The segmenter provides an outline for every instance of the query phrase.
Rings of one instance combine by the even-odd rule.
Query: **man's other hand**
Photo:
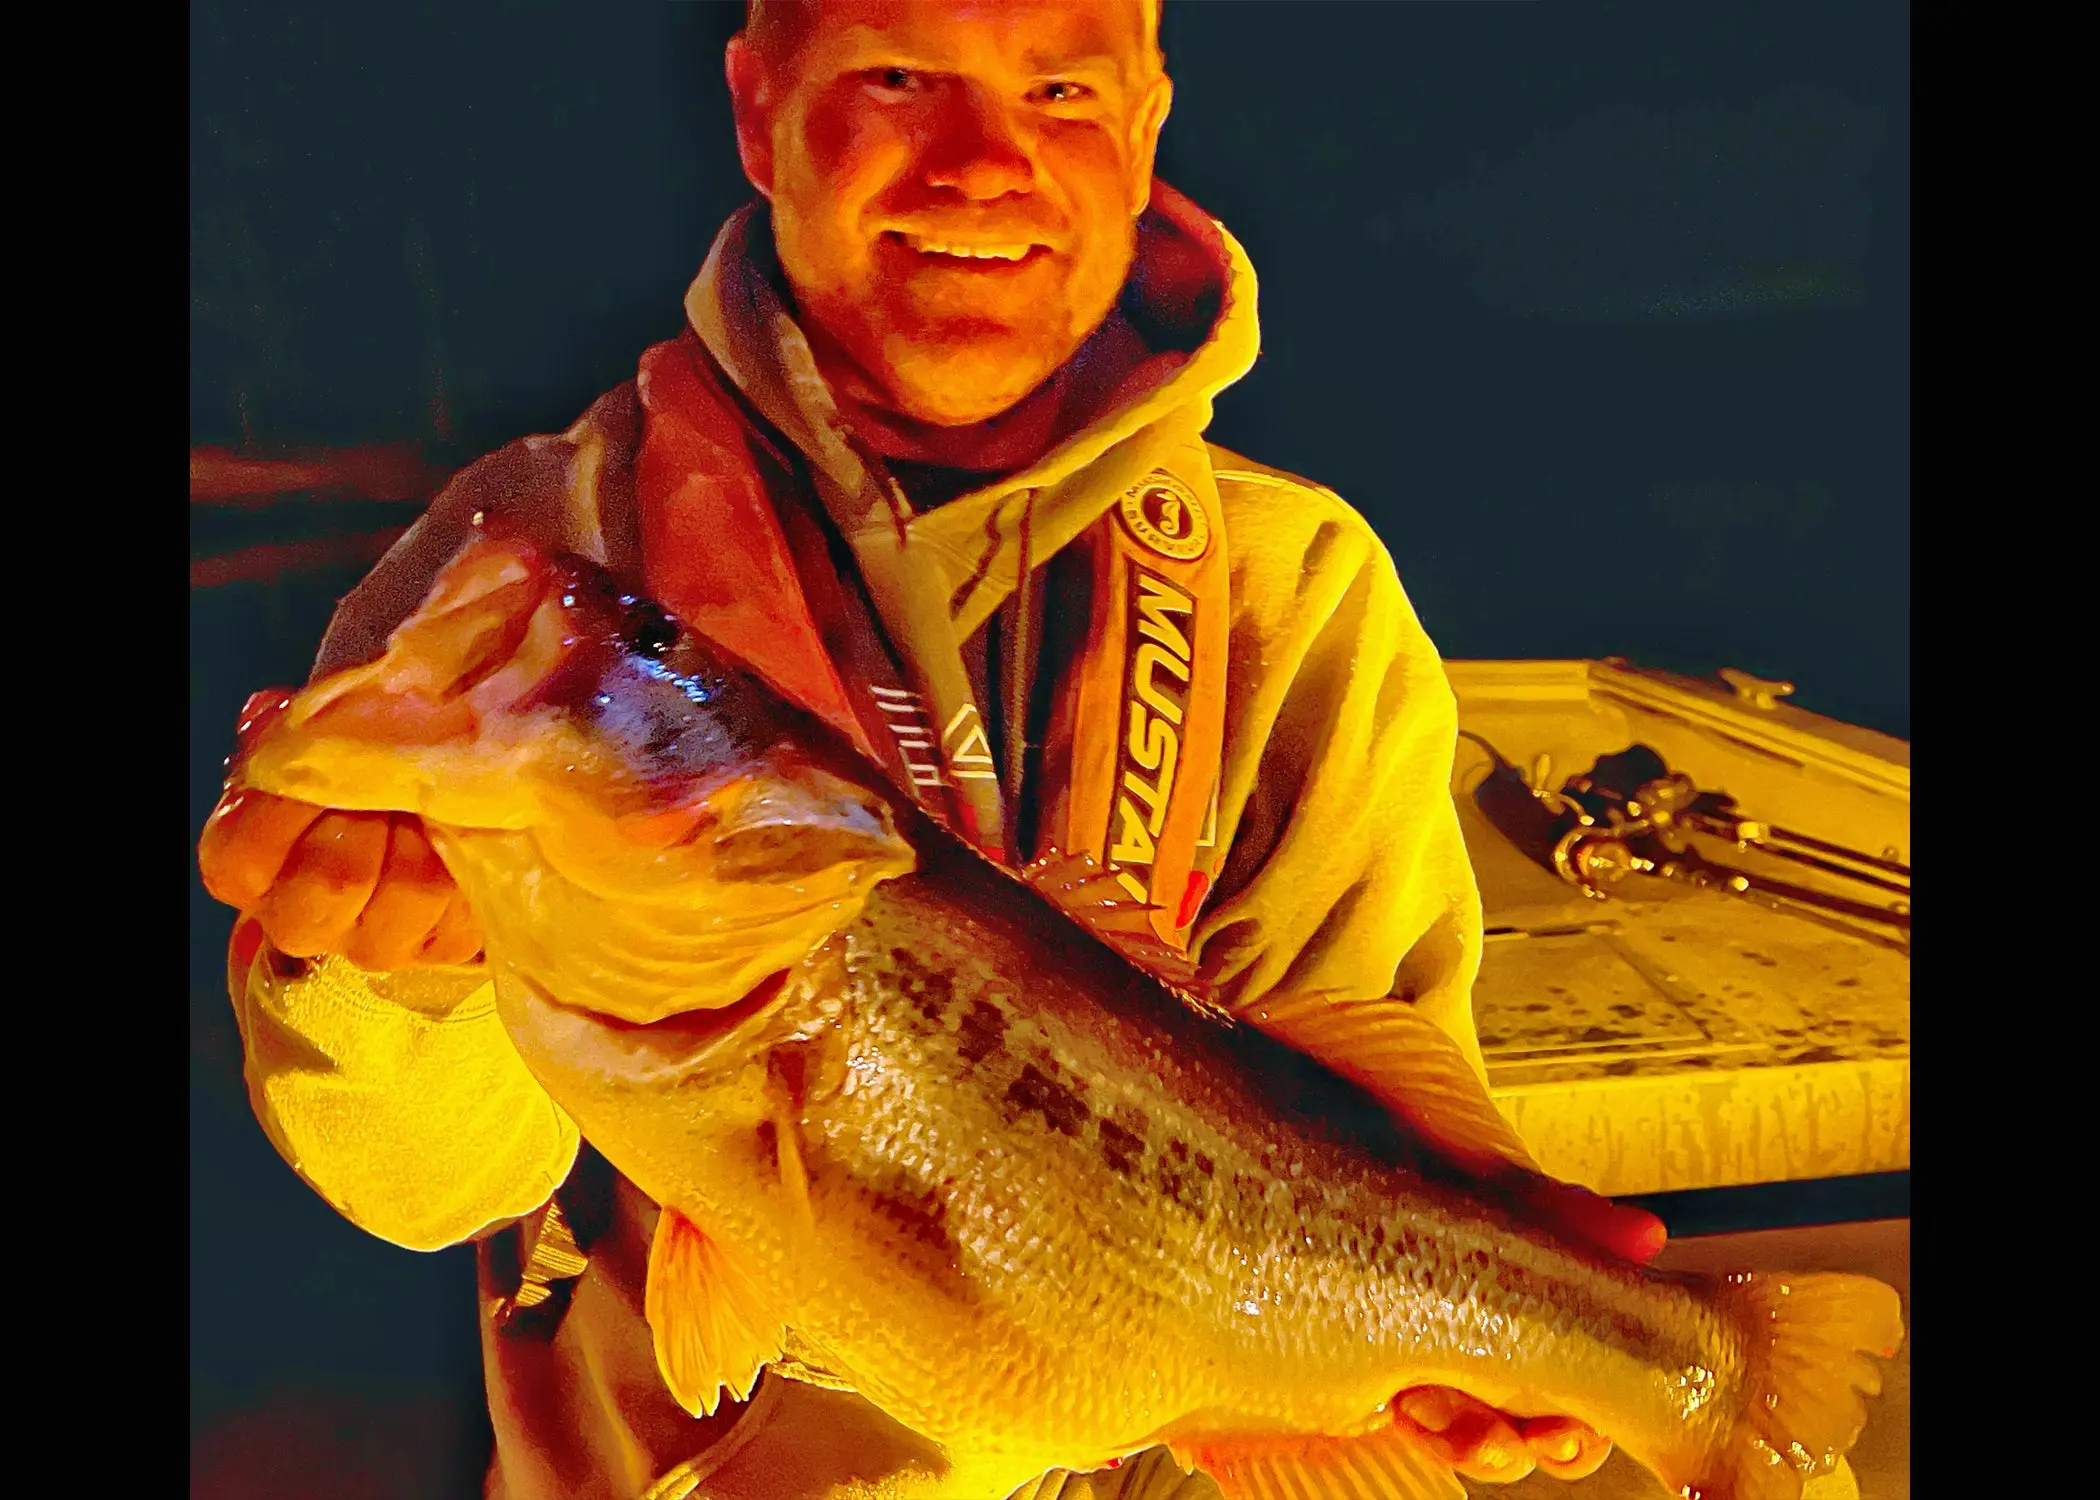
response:
[[[1585,1424],[1568,1417],[1514,1418],[1452,1388],[1422,1387],[1403,1392],[1395,1403],[1401,1422],[1418,1430],[1424,1446],[1449,1461],[1462,1476],[1488,1484],[1512,1483],[1537,1469],[1563,1481],[1585,1477],[1601,1467],[1612,1451],[1612,1442]]]
[[[422,965],[467,963],[479,953],[482,943],[478,922],[431,845],[420,819],[410,814],[334,811],[229,783],[199,842],[199,863],[206,889],[217,899],[254,918],[274,947],[297,958],[335,953],[364,969],[387,971]],[[242,715],[240,734],[243,750],[288,700],[284,694],[257,694]]]
[[[1572,1417],[1518,1418],[1497,1410],[1457,1390],[1444,1387],[1420,1387],[1403,1392],[1395,1403],[1402,1421],[1418,1430],[1426,1447],[1449,1460],[1460,1474],[1482,1483],[1512,1483],[1539,1469],[1560,1480],[1580,1479],[1596,1471],[1611,1456],[1612,1440]],[[1539,1179],[1533,1208],[1570,1237],[1592,1243],[1620,1258],[1640,1263],[1653,1262],[1668,1237],[1661,1219],[1631,1204],[1618,1204],[1578,1186]]]

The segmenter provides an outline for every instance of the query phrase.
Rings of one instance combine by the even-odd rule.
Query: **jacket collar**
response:
[[[970,532],[981,527],[984,502],[1021,489],[1048,495],[1148,430],[1167,428],[1198,435],[1208,425],[1215,397],[1249,370],[1259,350],[1255,275],[1242,247],[1195,205],[1163,183],[1155,183],[1151,204],[1140,221],[1139,251],[1120,306],[1170,373],[1116,401],[1033,463],[933,512],[916,516],[874,450],[854,435],[817,367],[806,337],[778,291],[778,271],[763,202],[746,205],[723,226],[684,301],[689,323],[731,381],[827,480],[827,507],[849,536],[883,521],[915,532],[951,530],[948,513],[962,507]],[[1091,507],[1096,513],[1115,497],[1113,491]]]

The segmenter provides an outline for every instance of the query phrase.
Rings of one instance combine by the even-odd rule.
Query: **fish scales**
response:
[[[501,1019],[521,1056],[597,1147],[659,1205],[694,1285],[650,1283],[660,1363],[697,1347],[710,1363],[664,1372],[683,1401],[747,1380],[789,1335],[826,1371],[946,1449],[973,1486],[1014,1488],[1052,1467],[1087,1468],[1160,1441],[1217,1468],[1235,1498],[1320,1488],[1314,1469],[1259,1474],[1261,1442],[1407,1440],[1389,1405],[1404,1388],[1447,1384],[1518,1415],[1569,1414],[1606,1433],[1674,1488],[1706,1500],[1790,1500],[1852,1443],[1877,1380],[1862,1353],[1892,1354],[1902,1326],[1894,1293],[1861,1277],[1671,1277],[1563,1237],[1539,1217],[1529,1176],[1462,1165],[1357,1083],[1163,985],[880,788],[834,736],[590,566],[495,537],[466,548],[376,661],[314,684],[252,743],[237,773],[259,788],[332,807],[416,811],[483,924]],[[1450,1048],[1417,1021],[1408,1046]]]
[[[1287,1425],[1326,1401],[1347,1422],[1405,1385],[1451,1379],[1481,1362],[1512,1371],[1578,1365],[1685,1417],[1690,1399],[1656,1368],[1682,1370],[1714,1357],[1703,1307],[1656,1276],[1620,1271],[1538,1239],[1461,1191],[1458,1179],[1353,1089],[1249,1030],[1222,1027],[1108,964],[1092,985],[1082,963],[1031,967],[1029,984],[977,955],[1034,953],[1048,936],[1026,920],[995,925],[966,915],[988,908],[955,889],[982,877],[959,859],[878,892],[844,938],[843,1086],[804,1107],[814,1198],[839,1188],[875,1206],[860,1222],[901,1232],[910,1246],[871,1246],[862,1264],[920,1263],[931,1248],[954,1320],[945,1339],[919,1335],[892,1356],[919,1365],[928,1351],[971,1347],[997,1322],[1014,1390],[1069,1362],[1099,1362],[1102,1378],[1082,1388],[1091,1405],[1131,1423],[1117,1440],[1137,1444],[1158,1435],[1161,1413],[1233,1404],[1249,1420]],[[1191,1326],[1213,1335],[1126,1385],[1114,1346],[1135,1337],[1164,1352]],[[813,1306],[796,1326],[869,1386],[903,1388],[914,1381],[854,1362]],[[1515,1409],[1565,1410],[1540,1382],[1515,1379],[1497,1393]],[[1104,1330],[1094,1349],[1075,1333],[1073,1265],[1088,1265],[1078,1327]],[[1068,1421],[1050,1390],[1040,1411],[1049,1425]],[[931,1207],[899,1216],[898,1201]]]

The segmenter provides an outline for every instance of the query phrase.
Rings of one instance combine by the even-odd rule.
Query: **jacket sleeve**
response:
[[[277,953],[244,921],[230,953],[229,986],[242,1036],[250,1102],[275,1149],[326,1201],[364,1230],[396,1244],[425,1251],[456,1243],[538,1208],[567,1175],[579,1145],[576,1127],[526,1070],[495,1012],[493,989],[479,968],[370,973],[331,955],[310,963]],[[440,570],[476,531],[476,518],[501,515],[548,542],[622,567],[631,561],[631,468],[639,414],[631,384],[601,399],[568,433],[513,442],[461,472],[341,606],[326,632],[315,677],[377,657],[391,631],[423,598]]]
[[[366,972],[330,955],[310,964],[278,954],[264,944],[246,961],[237,943],[229,967],[230,988],[244,1044],[246,1080],[253,1109],[271,1142],[292,1168],[341,1214],[371,1234],[406,1248],[435,1251],[527,1214],[546,1201],[570,1171],[580,1142],[577,1128],[527,1072],[495,1014],[494,990],[478,969],[429,969],[387,974]]]
[[[1453,1038],[1485,1077],[1469,1004],[1481,952],[1481,907],[1450,787],[1457,727],[1455,700],[1437,653],[1407,600],[1386,550],[1364,522],[1332,495],[1266,472],[1219,473],[1234,576],[1233,623],[1218,833],[1226,851],[1215,895],[1190,945],[1203,974],[1226,1004],[1240,1010],[1272,994],[1324,994],[1342,1002],[1402,995]]]

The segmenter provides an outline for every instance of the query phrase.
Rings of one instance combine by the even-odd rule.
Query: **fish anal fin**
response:
[[[723,1391],[738,1401],[748,1397],[763,1366],[783,1354],[786,1330],[781,1319],[766,1310],[729,1253],[718,1242],[668,1206],[661,1211],[649,1259],[644,1305],[659,1371],[672,1398],[693,1416],[711,1415],[721,1403]]]
[[[1312,993],[1264,1001],[1245,1012],[1243,1019],[1368,1090],[1459,1167],[1482,1177],[1496,1176],[1511,1165],[1536,1174],[1542,1171],[1509,1121],[1501,1114],[1469,1059],[1449,1035],[1402,997],[1347,1002]]]
[[[1172,1444],[1176,1457],[1211,1478],[1225,1500],[1395,1500],[1466,1500],[1467,1492],[1452,1466],[1409,1428],[1396,1424],[1352,1437],[1252,1437],[1241,1440],[1207,1440],[1194,1445]]]

